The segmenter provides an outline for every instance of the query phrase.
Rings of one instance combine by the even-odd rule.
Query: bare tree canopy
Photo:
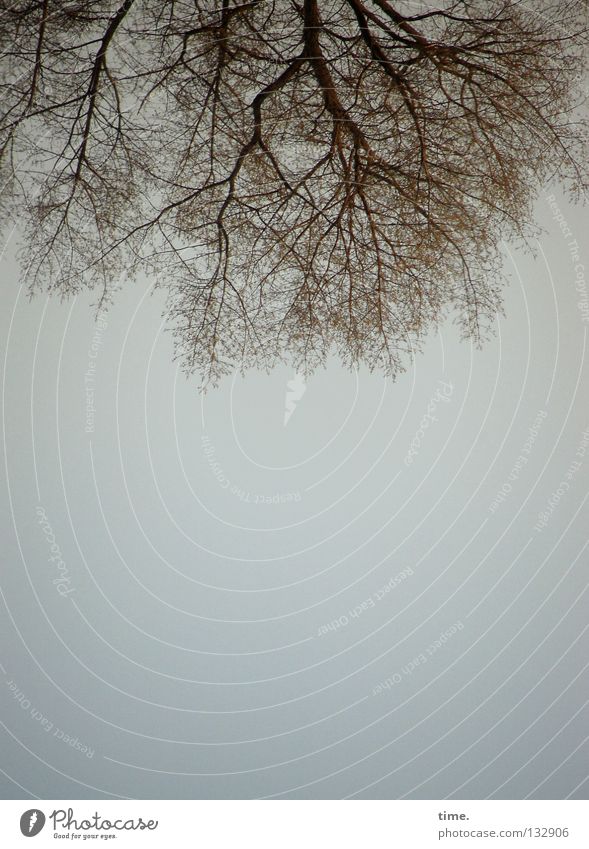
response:
[[[301,366],[313,367],[334,350],[348,364],[363,362],[393,375],[434,325],[451,312],[468,336],[481,339],[501,304],[500,240],[524,233],[539,186],[555,176],[579,194],[587,188],[586,128],[576,116],[587,53],[587,1],[456,0],[435,5],[375,0],[127,0],[117,7],[103,0],[10,0],[1,4],[0,48],[2,52],[0,140],[3,218],[24,222],[24,273],[28,286],[66,295],[97,286],[101,304],[109,300],[120,274],[144,270],[169,291],[169,308],[182,364],[212,379],[235,368],[272,365],[286,353]]]

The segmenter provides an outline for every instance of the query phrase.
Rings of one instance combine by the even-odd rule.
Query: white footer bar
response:
[[[119,801],[90,800],[70,801],[0,800],[0,846],[10,849],[15,846],[71,845],[156,848],[174,849],[183,847],[281,849],[364,849],[368,847],[410,849],[438,847],[540,847],[547,849],[589,849],[589,803],[584,801],[541,800],[513,801],[437,801],[433,800],[389,801],[306,801],[141,800]]]

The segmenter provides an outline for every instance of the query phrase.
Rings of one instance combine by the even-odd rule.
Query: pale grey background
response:
[[[3,377],[2,591],[0,624],[1,794],[4,798],[229,798],[270,797],[313,798],[587,798],[588,766],[587,602],[589,446],[545,528],[536,532],[537,517],[562,482],[589,426],[586,347],[589,312],[581,312],[569,247],[545,199],[538,199],[538,220],[545,228],[534,257],[516,246],[505,247],[506,317],[497,321],[497,335],[481,352],[460,341],[449,322],[395,384],[377,374],[349,374],[335,362],[311,378],[286,427],[284,414],[291,369],[227,380],[203,398],[173,363],[170,335],[161,328],[162,294],[152,294],[145,280],[118,295],[96,351],[95,433],[85,433],[85,374],[94,332],[91,294],[65,303],[19,292],[13,240],[7,245],[0,288]],[[35,511],[45,509],[75,591],[63,598],[51,582],[58,573]],[[547,413],[527,462],[494,513],[489,507],[515,464],[539,410]],[[441,379],[454,385],[450,400],[437,406],[412,466],[403,461]],[[589,267],[586,209],[570,207],[555,187],[550,187],[582,248],[580,262]],[[354,619],[348,613],[408,567],[414,573]],[[430,656],[427,647],[456,621],[464,627]],[[94,752],[91,758],[54,735],[57,728]],[[319,637],[323,625],[347,616],[348,623]],[[375,696],[374,687],[396,674],[398,683]],[[202,434],[208,435],[215,456],[203,453]],[[261,496],[278,496],[278,503],[254,503]],[[410,671],[409,662],[421,654],[428,658]],[[249,503],[230,491],[233,485],[249,495]],[[8,681],[24,695],[17,701]]]

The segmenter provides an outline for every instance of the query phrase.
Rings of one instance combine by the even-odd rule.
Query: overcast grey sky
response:
[[[449,322],[395,383],[376,374],[345,372],[336,361],[306,381],[287,368],[225,380],[204,396],[177,370],[161,317],[163,300],[144,280],[120,293],[104,322],[95,325],[89,294],[65,303],[37,296],[31,303],[19,289],[12,241],[3,260],[0,315],[3,359],[2,612],[0,619],[1,788],[3,797],[302,798],[558,798],[587,798],[587,536],[589,465],[587,211],[568,204],[553,185],[538,202],[538,220],[545,228],[533,255],[506,245],[506,315],[497,321],[497,335],[480,352],[460,340]]]

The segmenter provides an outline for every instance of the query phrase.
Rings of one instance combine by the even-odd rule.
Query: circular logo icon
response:
[[[38,809],[31,809],[22,814],[20,821],[20,828],[23,835],[29,837],[37,836],[44,827],[46,819],[44,813]]]

